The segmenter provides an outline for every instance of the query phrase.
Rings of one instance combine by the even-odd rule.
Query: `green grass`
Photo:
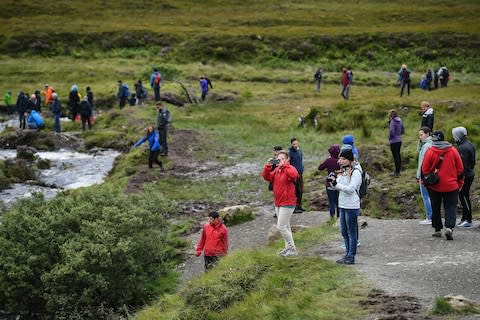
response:
[[[308,255],[308,248],[332,239],[337,236],[337,229],[329,225],[318,228],[314,228],[295,235],[296,244],[302,254],[298,257],[289,259],[279,257],[274,253],[278,250],[278,246],[257,250],[246,250],[238,251],[223,259],[217,268],[190,282],[176,295],[166,296],[137,314],[137,320],[148,319],[336,319],[357,318],[364,315],[369,311],[358,307],[358,302],[364,298],[369,287],[348,268],[340,268],[333,263],[318,257]]]

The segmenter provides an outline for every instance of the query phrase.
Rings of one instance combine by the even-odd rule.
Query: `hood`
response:
[[[446,141],[433,141],[432,146],[433,147],[441,152],[438,153],[441,154],[442,154],[448,149],[452,147],[452,144]]]
[[[354,137],[351,135],[345,135],[342,140],[342,143],[345,144],[353,145],[354,143]]]
[[[72,85],[71,90],[73,92],[78,92],[78,86],[76,85]]]
[[[433,107],[432,109],[431,107],[427,109],[423,114],[423,116],[425,116],[433,114],[434,112]]]
[[[338,158],[338,156],[340,152],[340,146],[336,144],[335,144],[331,146],[330,147],[328,150],[329,154],[330,152],[331,157],[336,158]]]
[[[401,122],[401,118],[398,116],[395,117],[390,120],[397,122]]]
[[[467,132],[466,128],[462,127],[456,127],[452,129],[452,135],[456,143],[460,142],[467,136]]]

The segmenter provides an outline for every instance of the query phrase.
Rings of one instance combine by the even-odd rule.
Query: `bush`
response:
[[[167,240],[168,232],[165,216],[174,212],[174,206],[152,190],[148,190],[145,194],[127,196],[102,186],[77,191],[70,196],[63,194],[47,203],[40,194],[21,201],[3,215],[0,230],[0,309],[15,313],[26,312],[44,314],[58,318],[102,318],[123,308],[136,307],[152,299],[159,292],[151,284],[167,273],[177,253]]]

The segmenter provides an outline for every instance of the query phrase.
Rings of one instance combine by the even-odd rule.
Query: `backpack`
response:
[[[161,82],[161,77],[160,73],[156,73],[154,77],[154,84],[155,86],[159,86]]]
[[[368,187],[370,183],[370,177],[368,173],[364,171],[362,171],[361,174],[362,180],[359,188],[357,192],[358,195],[361,200],[368,192]],[[353,169],[356,170],[360,170],[358,169]]]
[[[410,72],[406,69],[405,68],[402,72],[402,80],[405,81],[409,81],[410,79]]]
[[[123,85],[124,89],[124,97],[127,97],[127,99],[130,95],[129,88],[127,84],[125,84]]]

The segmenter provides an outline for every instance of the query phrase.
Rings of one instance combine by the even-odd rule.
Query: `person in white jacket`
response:
[[[341,169],[337,175],[331,175],[328,177],[332,187],[339,191],[340,227],[342,235],[344,239],[346,253],[344,257],[336,261],[338,264],[354,264],[357,246],[357,234],[358,216],[360,212],[360,198],[358,193],[362,180],[362,170],[360,166],[354,159],[352,151],[348,150],[342,150],[339,156],[339,164]]]

